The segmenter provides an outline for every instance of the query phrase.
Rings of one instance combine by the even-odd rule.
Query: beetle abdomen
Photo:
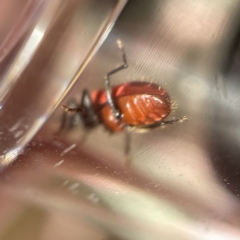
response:
[[[171,110],[170,105],[170,99],[161,99],[161,95],[150,95],[144,94],[142,95],[132,95],[120,97],[115,99],[115,103],[117,108],[121,114],[121,119],[118,120],[115,118],[109,105],[107,103],[100,111],[100,117],[105,126],[110,130],[114,132],[118,132],[123,130],[124,126],[142,126],[152,124],[162,120],[168,116]]]
[[[122,114],[123,121],[125,124],[134,126],[141,125],[145,125],[152,124],[163,119],[167,117],[170,112],[171,108],[170,107],[170,100],[161,98],[161,95],[153,95],[143,94],[141,95],[131,95],[117,98],[116,101],[116,106]]]
[[[92,93],[92,100],[95,110],[99,116],[102,123],[110,130],[114,132],[122,131],[126,125],[133,126],[142,126],[152,124],[162,120],[168,116],[171,110],[170,98],[167,92],[159,85],[151,83],[141,82],[132,82],[120,85],[112,88],[112,93],[114,102],[116,107],[119,111],[122,117],[120,119],[116,119],[113,114],[111,109],[107,101],[106,92],[105,90],[99,90]]]

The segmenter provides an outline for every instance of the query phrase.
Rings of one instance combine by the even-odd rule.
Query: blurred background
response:
[[[104,4],[94,0],[18,1],[11,0],[0,3],[2,10],[0,29],[0,104],[0,148],[1,154],[0,195],[0,240],[27,239],[72,239],[111,240],[130,239],[203,240],[240,239],[240,94],[239,65],[240,1],[175,0],[147,1],[134,0],[124,1],[103,0]],[[61,106],[73,98],[80,102],[83,89],[91,91],[104,88],[104,75],[123,62],[116,42],[119,38],[123,42],[130,67],[112,76],[112,85],[138,80],[156,83],[164,87],[178,107],[168,118],[187,116],[189,121],[140,134],[133,133],[129,157],[124,154],[124,134],[110,134],[100,125],[86,135],[86,131],[80,124],[70,130],[59,132],[63,113]]]

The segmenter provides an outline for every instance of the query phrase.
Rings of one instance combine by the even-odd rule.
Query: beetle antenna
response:
[[[84,111],[84,108],[82,107],[78,107],[74,108],[68,107],[65,105],[60,106],[65,110],[63,111],[69,112],[76,113]]]

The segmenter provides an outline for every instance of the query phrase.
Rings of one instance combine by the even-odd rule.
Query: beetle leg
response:
[[[171,120],[161,121],[153,124],[140,126],[130,126],[128,127],[128,131],[134,132],[141,133],[147,132],[154,129],[161,128],[163,126],[168,124],[181,123],[187,120],[188,119],[187,116],[184,116],[184,117],[176,119],[174,118]]]
[[[116,109],[113,99],[112,92],[110,85],[110,76],[116,73],[121,70],[126,69],[128,66],[125,52],[121,41],[119,39],[117,42],[118,46],[122,53],[123,63],[122,65],[114,69],[107,73],[106,77],[105,78],[105,86],[107,99],[113,113],[116,119],[119,119],[121,116],[120,112]]]
[[[187,120],[188,119],[187,116],[183,116],[182,118],[178,118],[178,119],[173,118],[172,120],[161,121],[160,125],[159,123],[160,126],[164,125],[177,123],[181,123]]]
[[[76,113],[71,116],[73,126],[76,125],[76,121],[78,117],[79,119],[78,123],[79,122],[81,122],[85,128],[92,128],[96,126],[99,123],[98,118],[95,112],[95,110],[93,106],[89,92],[87,90],[83,90],[83,92],[80,105],[77,104],[75,100],[74,104],[70,105],[71,103],[67,105],[63,105],[62,107],[65,111],[65,112],[69,112]],[[68,118],[66,116],[66,113],[64,113],[65,115],[63,115],[62,127],[60,128],[64,128],[65,122],[68,121],[64,119]],[[69,127],[67,128],[71,128],[73,127]]]
[[[130,130],[129,132],[126,128],[125,133],[125,155],[128,155],[130,151],[131,141],[131,135]]]

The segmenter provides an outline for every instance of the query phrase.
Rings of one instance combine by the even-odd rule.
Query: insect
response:
[[[103,124],[110,132],[120,132],[124,131],[126,133],[125,152],[127,154],[130,148],[130,131],[141,132],[147,131],[150,129],[154,129],[164,125],[182,122],[188,119],[186,116],[178,119],[173,118],[172,120],[165,120],[171,111],[171,104],[170,97],[164,88],[157,84],[146,82],[136,81],[111,87],[110,84],[110,76],[128,67],[126,56],[122,43],[118,41],[118,46],[122,54],[123,64],[108,73],[105,78],[105,89],[97,90],[90,93],[88,90],[84,90],[82,96],[81,103],[72,107],[65,105],[62,106],[65,111],[68,112],[78,113],[85,128],[90,130],[99,124]]]

